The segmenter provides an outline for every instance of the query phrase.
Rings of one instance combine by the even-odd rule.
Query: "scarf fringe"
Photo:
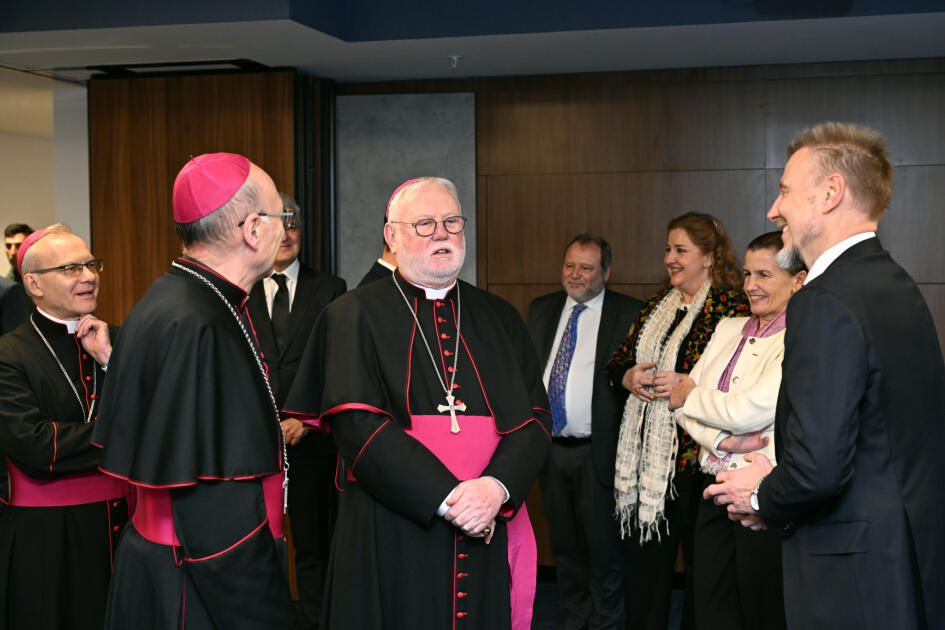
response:
[[[676,496],[673,483],[678,447],[678,437],[674,416],[668,409],[668,400],[656,399],[647,404],[631,394],[628,398],[623,415],[619,433],[614,487],[622,537],[628,537],[634,528],[640,529],[641,543],[652,540],[653,534],[660,540],[660,525],[667,521],[665,513],[665,501]],[[663,297],[643,323],[637,342],[634,357],[636,363],[651,362],[657,364],[653,371],[674,371],[677,359],[682,343],[704,306],[711,284],[707,281],[693,299],[688,312],[675,328],[671,328],[682,298],[680,292],[674,288]]]

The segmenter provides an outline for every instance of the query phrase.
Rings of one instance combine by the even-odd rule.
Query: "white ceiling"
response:
[[[86,66],[247,59],[272,67],[295,67],[308,75],[344,82],[547,74],[655,69],[931,57],[945,57],[945,12],[939,13],[638,28],[529,34],[360,42],[346,42],[289,20],[284,20],[15,33],[0,33],[0,131],[52,138],[52,91],[73,88],[93,74]],[[56,77],[65,81],[53,81],[37,75]],[[455,69],[450,57],[459,56]]]
[[[84,66],[246,58],[270,66],[292,66],[310,75],[342,82],[607,71],[927,57],[945,56],[945,12],[939,13],[678,26],[452,38],[357,42],[346,42],[289,20],[15,33],[0,33],[0,65],[32,71],[52,71],[59,76],[83,79],[89,75]],[[456,69],[451,68],[449,55],[461,55]]]

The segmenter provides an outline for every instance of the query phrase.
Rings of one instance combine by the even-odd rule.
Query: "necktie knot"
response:
[[[287,289],[287,279],[285,275],[281,273],[275,273],[271,275],[271,279],[277,283],[279,289]]]

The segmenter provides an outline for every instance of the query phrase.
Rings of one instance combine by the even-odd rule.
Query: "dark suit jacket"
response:
[[[874,238],[851,247],[788,303],[783,376],[776,415],[775,434],[778,465],[760,487],[759,500],[762,517],[769,527],[789,537],[783,544],[784,595],[788,626],[794,628],[942,628],[945,617],[945,486],[942,482],[941,451],[945,442],[945,368],[931,315],[915,283]],[[918,624],[915,611],[924,608],[928,626]]]
[[[277,350],[268,310],[262,280],[253,287],[247,304],[269,372],[270,381],[277,404],[281,408],[292,384],[304,350],[315,321],[326,305],[346,291],[346,284],[342,279],[327,273],[313,270],[302,265],[299,272],[298,281],[289,316],[286,348]]]
[[[643,305],[641,301],[608,289],[605,293],[595,353],[595,374],[592,401],[592,454],[597,472],[602,484],[609,487],[613,485],[616,450],[621,412],[626,399],[626,392],[618,393],[610,386],[603,369],[618,347],[624,340],[630,327]],[[530,304],[527,317],[527,326],[539,356],[541,369],[543,373],[555,342],[555,336],[567,295],[563,290],[534,299]]]
[[[364,286],[366,284],[385,278],[391,277],[392,273],[389,269],[376,260],[372,266],[362,279],[358,285],[358,287]]]
[[[4,278],[0,293],[0,335],[10,332],[25,321],[33,309],[34,305],[21,283],[10,282]]]

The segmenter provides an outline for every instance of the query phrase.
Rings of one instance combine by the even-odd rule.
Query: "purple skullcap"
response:
[[[22,262],[28,248],[45,235],[47,231],[44,227],[35,231],[28,235],[21,244],[18,250],[16,261],[17,272],[22,276]]]
[[[173,185],[173,210],[174,218],[177,223],[189,223],[207,216],[227,203],[247,180],[251,164],[249,159],[241,155],[229,153],[212,153],[192,157],[179,172]]]
[[[389,220],[389,214],[391,205],[397,196],[404,188],[413,183],[418,181],[422,178],[414,178],[406,181],[397,187],[391,196],[387,205],[385,213],[385,221]]]

